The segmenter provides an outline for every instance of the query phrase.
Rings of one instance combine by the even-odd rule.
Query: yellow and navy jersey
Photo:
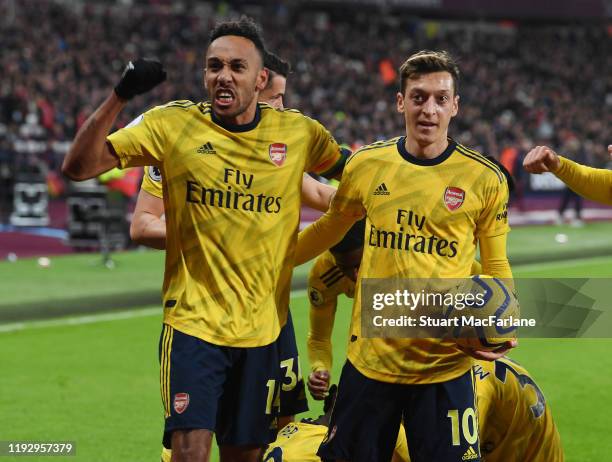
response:
[[[476,382],[478,411],[483,461],[490,462],[562,462],[564,458],[560,437],[554,422],[550,408],[546,402],[543,393],[525,368],[508,358],[504,358],[494,361],[476,361],[474,367]]]
[[[308,294],[310,306],[310,329],[308,335],[307,345],[310,364],[313,371],[320,370],[330,371],[332,366],[332,355],[331,334],[334,324],[338,295],[343,294],[350,298],[354,296],[355,283],[343,274],[336,264],[334,257],[330,252],[326,251],[318,257],[311,269],[308,278]]]
[[[269,344],[277,338],[280,328],[285,322],[299,220],[301,183],[304,170],[327,174],[342,165],[343,159],[338,144],[322,125],[294,110],[279,111],[259,102],[254,120],[248,124],[235,126],[224,124],[214,116],[210,104],[176,101],[146,112],[127,127],[109,135],[108,140],[122,167],[151,165],[158,168],[161,176],[167,232],[165,274],[163,288],[164,322],[180,331],[218,345],[253,347]]]
[[[290,423],[282,429],[280,431],[275,442],[271,443],[264,455],[263,462],[320,462],[321,460],[316,454],[321,443],[327,432],[329,427],[306,421]],[[394,454],[394,462],[408,462],[408,457],[405,433],[403,426],[401,426],[399,432]]]
[[[361,373],[375,380],[402,383],[433,383],[447,381],[466,373],[473,361],[452,343],[434,339],[362,338],[361,333],[361,278],[457,278],[469,276],[479,239],[508,233],[507,213],[508,189],[505,177],[498,167],[483,156],[449,139],[448,148],[435,159],[418,159],[406,151],[404,136],[362,147],[347,162],[338,191],[332,204],[332,212],[360,218],[366,215],[365,245],[354,302],[348,358]]]

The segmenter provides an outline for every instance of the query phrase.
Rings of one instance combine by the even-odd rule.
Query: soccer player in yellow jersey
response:
[[[568,187],[580,195],[588,199],[608,205],[612,205],[612,171],[605,169],[598,169],[581,165],[559,155],[549,147],[543,146],[537,146],[528,153],[523,162],[524,168],[530,173],[540,174],[546,172],[551,172],[564,182]],[[608,145],[608,151],[612,157],[612,145]]]
[[[316,455],[317,449],[327,434],[331,411],[336,395],[337,387],[333,384],[324,402],[324,414],[315,420],[309,419],[304,419],[300,422],[288,424],[280,431],[276,440],[268,448],[264,455],[263,462],[318,462],[322,460]],[[409,462],[405,434],[402,427],[398,434],[391,462]]]
[[[459,106],[457,66],[446,52],[422,51],[408,58],[400,69],[400,91],[397,95],[397,109],[405,118],[407,135],[361,148],[347,162],[338,191],[328,212],[299,236],[296,264],[310,259],[338,241],[356,220],[366,217],[365,247],[356,290],[347,359],[339,383],[339,394],[332,416],[329,435],[317,454],[324,460],[383,461],[391,457],[394,436],[403,418],[411,457],[414,462],[480,460],[471,357],[457,348],[454,343],[436,339],[368,338],[361,334],[361,283],[364,278],[458,278],[469,276],[478,244],[484,273],[503,278],[512,276],[506,253],[508,187],[504,176],[497,166],[478,153],[448,138],[448,127]]]
[[[165,274],[163,289],[164,324],[160,341],[160,376],[165,416],[165,441],[170,443],[175,461],[208,461],[213,432],[220,447],[221,460],[257,461],[261,455],[261,448],[268,443],[273,401],[280,381],[277,338],[286,316],[299,219],[300,190],[303,171],[330,174],[343,164],[339,146],[321,124],[293,110],[279,111],[257,101],[259,92],[265,87],[268,74],[263,65],[264,45],[257,25],[245,18],[214,27],[206,54],[205,82],[211,103],[174,102],[154,108],[125,128],[107,136],[118,114],[132,96],[148,91],[165,78],[160,64],[144,60],[130,62],[114,92],[99,107],[78,132],[63,165],[63,172],[75,181],[93,177],[114,167],[155,165],[163,176],[164,205],[167,229]]]
[[[564,462],[564,457],[560,437],[554,422],[551,411],[541,390],[525,368],[508,358],[501,358],[492,362],[484,361],[476,361],[474,368],[476,382],[479,423],[481,427],[481,450],[484,462]]]
[[[162,177],[158,167],[145,167],[141,190],[135,208],[130,229],[132,240],[159,249],[165,249],[166,239],[165,222],[162,217],[164,213]],[[290,311],[286,323],[282,328],[279,338],[279,348],[283,378],[280,390],[278,428],[282,428],[293,419],[294,415],[308,410],[307,400],[304,391],[304,383],[299,367],[299,358]],[[284,97],[286,89],[286,83],[290,68],[289,64],[271,52],[266,51],[263,64],[269,71],[268,83],[259,96],[259,101],[268,104],[277,109],[284,109]],[[336,188],[317,181],[305,173],[302,180],[301,200],[303,204],[324,212],[328,207]]]
[[[141,188],[132,219],[130,231],[133,240],[142,244],[160,249],[165,249],[166,241],[166,226],[163,217],[164,213],[162,177],[158,167],[145,167]],[[278,421],[274,423],[275,428],[282,428],[294,419],[294,415],[308,410],[304,383],[300,368],[299,357],[291,315],[288,311],[287,322],[281,329],[278,339],[281,371],[283,376],[280,385],[280,396],[278,401]],[[289,64],[271,52],[266,51],[264,58],[264,65],[269,72],[268,81],[263,91],[259,95],[259,101],[270,105],[276,109],[284,109],[283,99],[286,91],[286,82],[289,72]],[[319,182],[308,175],[303,175],[301,196],[302,203],[319,210],[326,211],[336,188]],[[172,452],[164,447],[165,457],[169,460]]]

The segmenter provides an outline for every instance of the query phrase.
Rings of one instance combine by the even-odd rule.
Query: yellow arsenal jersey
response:
[[[480,445],[484,462],[562,462],[564,458],[560,438],[549,407],[541,390],[525,368],[507,358],[503,358],[492,362],[484,361],[476,361],[474,368],[476,382],[479,423],[481,438]]]
[[[353,299],[355,286],[354,282],[343,274],[337,265],[331,252],[327,251],[318,257],[310,271],[308,279],[308,294],[310,305],[310,329],[308,335],[307,345],[310,364],[313,371],[320,370],[331,371],[332,363],[332,354],[331,335],[334,323],[338,296],[342,294]]]
[[[303,171],[310,171],[329,175],[343,162],[339,146],[322,125],[294,110],[278,111],[263,103],[258,104],[255,118],[251,123],[235,126],[224,124],[213,115],[210,104],[178,100],[148,111],[127,127],[109,135],[108,140],[122,167],[151,165],[158,168],[161,176],[167,231],[165,274],[163,289],[164,322],[180,331],[215,344],[242,347],[262,346],[274,341],[285,322],[299,220],[300,193]]]
[[[284,427],[279,433],[275,442],[270,445],[263,457],[263,462],[321,462],[321,459],[316,455],[317,451],[327,432],[328,427],[310,422],[302,421],[303,422],[291,423]],[[408,461],[407,447],[404,427],[400,425],[393,461],[396,462],[404,462]]]
[[[403,137],[366,146],[355,153],[346,165],[331,211],[358,218],[367,215],[364,251],[355,298],[348,351],[348,359],[363,374],[375,380],[403,383],[433,383],[447,381],[462,375],[472,366],[472,360],[449,342],[432,339],[363,338],[361,334],[361,282],[363,278],[457,278],[469,276],[479,238],[501,235],[508,232],[507,215],[508,189],[504,175],[497,167],[480,154],[450,140],[448,148],[435,159],[419,159],[406,152]]]

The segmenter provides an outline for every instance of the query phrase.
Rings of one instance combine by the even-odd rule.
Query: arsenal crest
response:
[[[182,414],[187,408],[189,404],[189,394],[187,393],[177,393],[174,397],[174,401],[173,403],[174,409],[178,414]]]
[[[463,204],[465,197],[465,191],[459,188],[450,186],[445,189],[443,200],[446,206],[451,212],[457,209]]]
[[[282,166],[286,158],[287,152],[287,145],[283,143],[274,143],[269,146],[269,156],[271,161],[278,166]]]

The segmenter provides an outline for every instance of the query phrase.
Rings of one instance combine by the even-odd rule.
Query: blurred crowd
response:
[[[611,30],[603,24],[550,25],[531,23],[426,20],[412,15],[380,14],[349,8],[339,11],[315,9],[312,5],[287,1],[237,8],[226,3],[186,1],[147,1],[84,2],[76,0],[0,0],[0,65],[3,73],[0,90],[0,161],[16,151],[34,153],[53,170],[57,170],[70,140],[84,120],[107,95],[129,59],[142,56],[160,59],[168,70],[169,80],[147,96],[135,98],[117,121],[120,127],[151,106],[176,99],[206,100],[202,83],[203,61],[208,32],[215,21],[247,13],[262,23],[268,47],[291,63],[293,70],[289,79],[286,106],[294,107],[324,123],[340,141],[356,146],[402,134],[403,118],[396,113],[397,69],[406,57],[420,49],[446,49],[458,59],[462,73],[459,115],[451,125],[451,137],[485,153],[514,162],[532,146],[545,143],[582,162],[602,167],[607,159],[605,148],[612,140],[607,129],[612,121],[612,77]]]

